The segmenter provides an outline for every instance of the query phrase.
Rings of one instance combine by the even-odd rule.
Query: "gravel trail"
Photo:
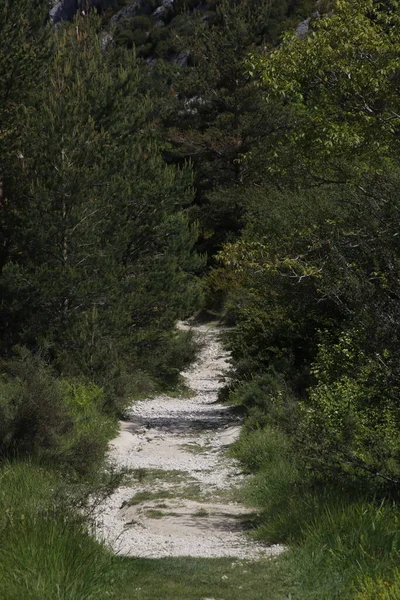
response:
[[[284,548],[278,545],[268,546],[251,542],[245,532],[246,524],[251,518],[251,510],[232,500],[232,490],[242,483],[243,477],[236,461],[226,456],[226,449],[240,434],[240,422],[231,408],[217,402],[218,391],[226,383],[226,374],[229,367],[229,357],[218,340],[222,329],[213,324],[192,326],[202,345],[197,361],[183,374],[186,384],[194,393],[191,398],[173,398],[165,396],[134,402],[127,413],[127,419],[120,423],[120,434],[110,445],[109,459],[116,468],[128,468],[133,470],[134,480],[118,489],[96,509],[96,534],[108,543],[116,553],[128,556],[158,558],[171,556],[259,558],[279,554]],[[190,328],[189,323],[180,323],[180,328]]]

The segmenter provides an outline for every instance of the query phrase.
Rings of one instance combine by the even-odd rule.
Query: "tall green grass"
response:
[[[400,600],[400,509],[391,499],[376,500],[360,488],[352,488],[313,481],[307,472],[301,469],[291,451],[288,437],[274,427],[268,426],[263,428],[244,432],[233,448],[234,454],[253,475],[243,493],[248,501],[262,508],[260,522],[255,533],[257,537],[272,542],[287,542],[291,547],[284,560],[299,600],[319,600],[323,598],[330,600]]]
[[[60,480],[56,475],[30,463],[6,463],[1,467],[0,474],[0,599],[5,600],[100,600],[113,597],[110,590],[111,556],[107,550],[92,537],[83,518],[72,511],[60,485]]]

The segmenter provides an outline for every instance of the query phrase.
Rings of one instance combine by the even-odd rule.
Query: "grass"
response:
[[[192,516],[198,518],[207,517],[209,516],[209,512],[207,510],[203,509],[199,509],[199,510],[192,514]]]
[[[114,565],[114,579],[118,584],[118,600],[200,600],[213,597],[217,600],[286,600],[297,598],[290,595],[292,589],[285,563],[275,559],[252,562],[226,558],[222,559],[190,558],[141,559],[118,558]]]
[[[154,509],[150,509],[145,512],[146,517],[153,519],[160,519],[166,516],[167,515],[163,512],[159,510]]]
[[[112,558],[102,545],[95,541],[89,533],[83,518],[73,513],[65,501],[60,490],[60,481],[56,474],[29,463],[4,463],[0,470],[0,599],[5,600],[90,600],[94,598],[104,598],[103,592],[112,564]]]
[[[216,495],[211,495],[204,492],[201,488],[200,484],[194,481],[193,482],[189,481],[189,483],[176,486],[172,489],[163,489],[152,492],[148,491],[141,491],[136,493],[128,502],[128,506],[135,506],[147,501],[151,501],[159,499],[171,499],[175,498],[184,499],[195,501],[199,501],[206,500],[211,497],[216,499]]]
[[[261,516],[255,530],[256,537],[273,542],[288,542],[292,547],[284,559],[294,591],[292,597],[304,600],[379,600],[400,600],[400,578],[398,574],[400,550],[400,511],[398,505],[388,499],[378,502],[359,487],[313,483],[306,472],[302,471],[288,451],[288,439],[277,429],[266,427],[251,432],[245,431],[234,447],[234,454],[253,475],[244,491],[244,495],[248,502],[262,507]]]
[[[188,386],[187,386],[183,377],[179,375],[179,380],[173,387],[161,388],[157,391],[171,398],[176,398],[187,399],[192,398],[196,395],[194,391]]]
[[[142,483],[149,483],[159,481],[170,483],[180,483],[188,481],[193,479],[187,472],[180,470],[168,470],[144,468],[141,468],[130,471],[129,475],[132,475],[137,482]]]
[[[204,453],[210,451],[214,447],[210,444],[202,444],[194,442],[189,442],[191,443],[185,443],[180,445],[181,448],[195,455]]]

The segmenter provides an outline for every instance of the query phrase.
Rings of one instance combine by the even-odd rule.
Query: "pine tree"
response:
[[[237,189],[247,183],[249,154],[257,152],[257,146],[267,144],[275,129],[281,126],[285,118],[284,110],[278,114],[270,104],[267,108],[260,89],[247,73],[244,62],[249,52],[259,52],[268,41],[269,5],[262,0],[231,2],[223,0],[217,4],[213,23],[199,20],[189,39],[180,35],[181,48],[190,48],[190,61],[188,67],[179,71],[173,82],[175,101],[165,120],[168,135],[172,148],[169,157],[171,161],[188,160],[193,162],[195,174],[196,198],[192,214],[200,220],[202,237],[199,247],[213,255],[224,241],[236,239],[243,225],[244,207]]]
[[[21,152],[20,141],[24,124],[24,112],[26,104],[34,91],[37,76],[46,57],[46,41],[48,30],[45,24],[47,5],[46,0],[38,0],[33,2],[29,0],[0,0],[0,7],[0,201],[0,272],[7,260],[11,234],[10,227],[17,200],[15,196],[21,171],[24,165],[24,158]]]
[[[103,52],[98,34],[99,21],[91,16],[57,28],[52,37],[50,61],[41,71],[37,94],[25,111],[25,124],[21,150],[24,157],[17,212],[8,259],[2,274],[3,301],[1,319],[6,347],[19,342],[31,347],[46,346],[61,368],[103,379],[110,375],[105,368],[107,359],[117,365],[126,362],[138,349],[146,331],[151,330],[154,343],[173,327],[174,321],[192,302],[196,295],[193,272],[199,259],[190,257],[195,236],[180,208],[191,199],[190,173],[167,166],[163,163],[151,119],[151,103],[139,90],[139,76],[133,52],[119,50]]]

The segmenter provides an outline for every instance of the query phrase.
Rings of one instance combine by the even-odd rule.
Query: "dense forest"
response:
[[[231,326],[224,342],[233,356],[232,379],[222,396],[244,416],[243,433],[232,451],[252,477],[244,494],[262,510],[255,534],[262,539],[287,544],[291,549],[276,561],[276,579],[285,571],[279,592],[259,598],[395,600],[400,598],[399,526],[400,456],[400,247],[398,186],[400,179],[400,7],[397,0],[320,0],[209,0],[75,3],[69,18],[61,18],[64,7],[44,0],[0,0],[0,597],[5,600],[82,600],[123,597],[119,587],[125,571],[89,534],[84,515],[89,497],[108,493],[114,476],[103,472],[104,454],[128,402],[181,385],[179,372],[193,360],[197,346],[190,332],[175,330],[176,320],[202,312]]]

